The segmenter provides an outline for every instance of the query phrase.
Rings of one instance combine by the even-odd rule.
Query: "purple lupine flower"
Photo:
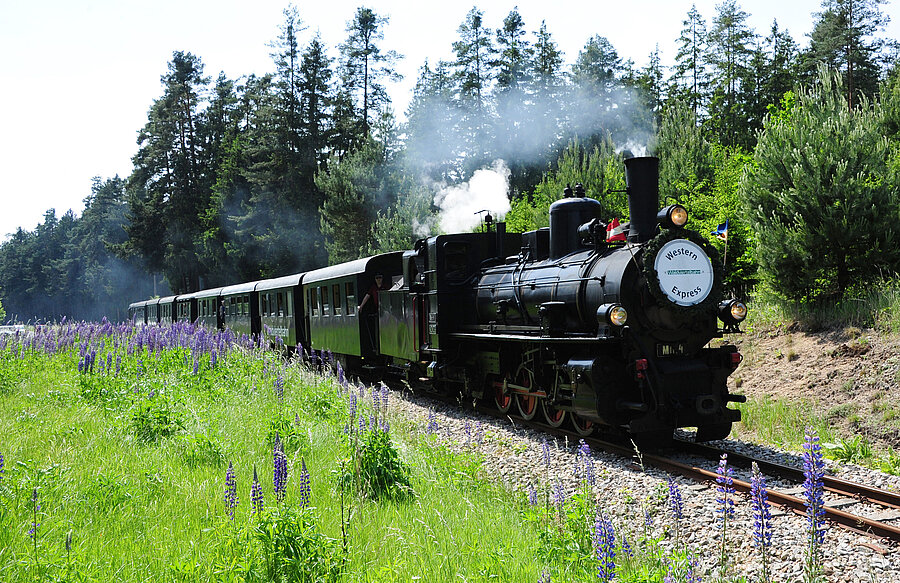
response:
[[[762,560],[762,579],[766,581],[770,580],[768,569],[768,550],[771,546],[772,535],[771,516],[765,478],[760,471],[757,462],[752,462],[751,489],[751,503],[754,519],[753,534],[754,546],[760,549]]]
[[[276,434],[275,444],[273,450],[273,464],[274,468],[273,479],[273,483],[276,500],[280,503],[284,499],[286,491],[287,475],[287,459],[279,436]]]
[[[688,554],[685,575],[685,583],[702,583],[702,578],[699,571],[699,560],[694,554]]]
[[[598,568],[598,580],[606,582],[611,580],[615,575],[615,535],[612,521],[604,516],[601,512],[598,512],[595,523],[593,533],[593,540],[594,550],[599,563]]]
[[[349,397],[349,416],[351,421],[355,418],[357,411],[357,397],[355,393],[351,393]]]
[[[802,457],[803,461],[805,481],[803,485],[808,526],[808,537],[809,544],[807,558],[807,573],[813,581],[818,575],[819,571],[818,558],[820,547],[823,543],[826,529],[824,522],[825,514],[823,495],[823,481],[825,470],[823,456],[817,433],[812,427],[806,427],[805,440]]]
[[[680,489],[675,481],[671,477],[668,481],[669,493],[669,502],[673,517],[677,520],[681,520],[683,517],[683,503]]]
[[[217,357],[217,352],[216,350],[212,350],[210,354],[210,369],[214,369],[216,367]]]
[[[634,558],[634,552],[632,547],[629,541],[623,536],[620,546],[625,557],[632,559]]]
[[[276,396],[279,402],[283,402],[284,394],[284,379],[283,375],[281,371],[279,371],[276,376],[274,383],[274,388]]]
[[[735,513],[734,506],[734,497],[735,491],[733,485],[733,471],[731,467],[727,465],[727,453],[722,453],[719,464],[717,468],[717,476],[716,481],[718,485],[716,490],[718,495],[716,500],[719,505],[715,512],[719,515],[718,520],[723,523],[723,535],[729,521],[734,518]]]
[[[542,573],[538,581],[538,583],[552,583],[551,575],[550,574],[549,570],[545,569]]]
[[[590,447],[583,438],[579,442],[578,451],[576,461],[575,474],[583,480],[587,485],[592,487],[595,483],[595,477],[593,460],[591,458]]]
[[[301,421],[298,413],[295,412],[294,425],[295,426],[299,427],[301,425]]]
[[[680,536],[680,526],[683,515],[683,503],[680,489],[675,481],[670,477],[668,481],[669,493],[668,498],[673,517],[673,523],[676,545]]]
[[[566,500],[566,493],[561,483],[558,480],[555,484],[553,492],[553,503],[561,512],[564,504]]]
[[[380,386],[381,398],[381,403],[383,412],[386,416],[389,406],[389,402],[390,390],[387,385],[382,381]]]
[[[373,411],[376,416],[379,415],[380,410],[381,406],[381,400],[380,393],[377,388],[373,386],[371,389],[371,395]]]
[[[238,504],[237,489],[235,476],[232,462],[229,462],[229,466],[226,473],[224,493],[224,499],[225,507],[230,519],[234,520],[234,511]]]
[[[347,383],[344,372],[343,368],[340,363],[340,362],[336,363],[337,375],[337,380],[340,387],[346,387]]]
[[[0,453],[0,482],[1,484],[4,476],[4,457],[2,453]]]
[[[464,431],[466,438],[466,446],[470,446],[472,435],[472,428],[470,420],[467,419],[464,424]]]
[[[263,507],[263,495],[261,486],[258,479],[256,466],[254,464],[253,481],[251,487],[251,514],[261,514]]]
[[[527,491],[527,498],[530,506],[536,506],[538,501],[537,499],[538,495],[537,491],[534,487],[533,484],[529,483]]]
[[[436,414],[434,410],[429,410],[427,423],[426,428],[427,433],[430,434],[436,433],[440,429],[436,419]]]
[[[31,497],[33,518],[32,527],[27,533],[30,538],[35,539],[37,535],[37,531],[41,524],[37,520],[37,515],[41,508],[38,502],[38,494],[36,486],[33,490],[32,499]]]
[[[475,440],[477,444],[481,445],[484,440],[484,427],[480,421],[476,421],[475,426]]]
[[[301,458],[301,471],[299,477],[299,488],[300,506],[305,507],[309,504],[311,492],[310,481],[310,477],[305,464],[305,459]]]

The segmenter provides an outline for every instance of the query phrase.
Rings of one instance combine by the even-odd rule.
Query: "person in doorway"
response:
[[[383,273],[376,273],[372,284],[357,309],[358,312],[362,312],[368,304],[370,307],[368,311],[377,312],[378,304],[378,290],[386,289],[383,284]]]

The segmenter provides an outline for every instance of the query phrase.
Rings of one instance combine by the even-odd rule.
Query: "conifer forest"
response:
[[[272,37],[270,73],[232,78],[206,70],[202,54],[174,51],[137,137],[130,176],[95,177],[80,215],[49,209],[35,230],[19,229],[0,245],[0,311],[4,321],[123,320],[130,301],[291,274],[384,251],[411,248],[416,239],[442,232],[478,229],[481,208],[505,217],[509,231],[525,231],[548,225],[547,210],[568,184],[582,183],[588,195],[601,201],[608,218],[627,219],[622,159],[630,154],[659,156],[661,205],[677,201],[690,209],[690,227],[706,235],[728,220],[726,283],[740,298],[762,289],[791,302],[833,301],[899,272],[900,260],[900,43],[883,35],[888,5],[884,0],[823,0],[809,35],[796,39],[775,20],[767,30],[754,30],[738,0],[725,0],[709,15],[692,8],[671,28],[678,50],[665,68],[658,50],[650,55],[623,55],[598,30],[576,55],[562,54],[546,23],[525,21],[515,9],[504,16],[474,6],[459,24],[448,61],[403,53],[403,41],[384,34],[390,15],[362,6],[347,16],[346,36],[338,47],[327,47],[298,8],[289,5]],[[400,58],[422,60],[409,105],[398,113],[388,93]],[[477,182],[492,185],[496,195],[477,209],[465,206],[468,190]]]

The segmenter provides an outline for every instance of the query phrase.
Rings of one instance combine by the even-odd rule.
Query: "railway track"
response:
[[[804,475],[801,469],[702,444],[678,439],[674,441],[675,455],[671,456],[647,452],[640,452],[640,463],[673,474],[677,474],[701,483],[715,483],[718,476],[715,470],[702,467],[698,464],[680,461],[673,456],[682,457],[686,454],[717,462],[723,453],[728,453],[728,463],[738,468],[749,468],[755,461],[765,476],[795,483],[794,488],[766,488],[771,505],[802,515],[806,512],[805,500],[801,498]],[[839,478],[833,475],[826,475],[823,480],[824,490],[834,496],[825,505],[825,519],[842,528],[896,545],[900,539],[900,494]],[[527,421],[518,416],[502,413],[490,407],[474,406],[477,412],[498,418],[510,418],[523,425],[548,434],[569,439],[574,443],[583,438],[592,449],[634,459],[637,455],[633,445],[614,442],[597,437],[585,437],[576,432],[563,427],[557,428],[535,421]],[[749,482],[734,478],[735,491],[749,494],[751,487]],[[870,548],[882,554],[887,554],[888,548],[874,544]],[[851,511],[851,506],[859,506],[864,512],[858,514]]]

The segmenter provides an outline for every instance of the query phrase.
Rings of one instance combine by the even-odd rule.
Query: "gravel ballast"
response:
[[[432,410],[437,424],[436,438],[455,451],[477,450],[484,458],[485,473],[510,489],[512,495],[523,495],[531,487],[543,491],[561,485],[569,496],[582,486],[575,473],[578,444],[557,439],[526,427],[519,420],[494,418],[408,393],[397,398],[395,393],[391,400],[391,413],[402,415],[425,432]],[[643,469],[635,460],[595,451],[591,453],[596,479],[593,490],[599,506],[616,524],[617,531],[643,533],[645,508],[651,513],[654,537],[662,537],[662,546],[670,550],[675,544],[671,526],[673,521],[667,497],[671,478],[681,489],[684,505],[684,518],[681,524],[682,542],[698,556],[707,580],[718,573],[718,550],[721,546],[721,528],[716,519],[716,484],[700,484],[648,467]],[[828,582],[900,582],[900,569],[895,548],[885,542],[829,525],[821,551],[823,571]],[[801,582],[807,541],[807,520],[803,516],[773,508],[773,540],[769,556],[772,581]],[[759,552],[753,545],[753,516],[748,497],[738,494],[735,503],[736,515],[728,530],[727,545],[732,575],[746,577],[748,581],[759,581],[761,570]],[[900,478],[857,466],[828,464],[828,470],[844,478],[891,490],[900,490]],[[796,466],[800,454],[782,451],[734,440],[725,440],[717,444],[734,451]],[[546,439],[552,449],[549,468],[544,461],[543,444]],[[797,484],[782,484],[770,479],[769,489],[795,488]],[[734,477],[749,482],[749,472],[734,468]],[[714,471],[715,462],[691,460]],[[846,511],[863,514],[863,509],[847,506]],[[872,513],[883,513],[884,509],[871,509]]]

